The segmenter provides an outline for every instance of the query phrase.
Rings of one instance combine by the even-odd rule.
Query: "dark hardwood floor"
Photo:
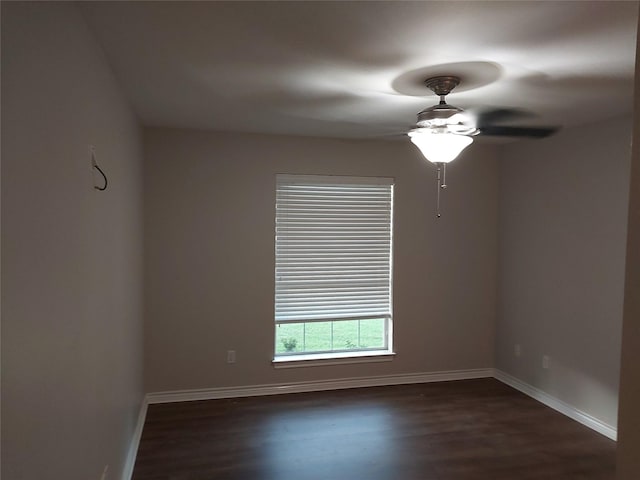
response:
[[[206,479],[251,480],[484,480],[579,480],[615,480],[615,442],[575,422],[494,379],[474,380],[232,399],[150,405],[135,465],[133,480],[202,480]]]

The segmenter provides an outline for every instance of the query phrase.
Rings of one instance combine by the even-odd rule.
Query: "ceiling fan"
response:
[[[466,147],[472,143],[475,136],[491,136],[533,138],[545,138],[556,132],[559,127],[545,126],[516,126],[499,124],[503,121],[530,115],[522,110],[507,108],[486,109],[476,112],[464,110],[447,103],[445,97],[461,82],[458,76],[437,76],[428,79],[424,82],[427,87],[440,97],[439,103],[423,110],[417,114],[417,124],[407,134],[427,160],[437,165],[438,196],[436,215],[440,218],[440,190],[446,188],[446,164],[455,159]]]

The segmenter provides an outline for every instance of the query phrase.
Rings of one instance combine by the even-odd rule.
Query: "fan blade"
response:
[[[496,108],[492,109],[482,109],[475,111],[472,109],[468,110],[471,114],[475,116],[475,122],[477,127],[480,128],[502,122],[525,117],[531,117],[532,113],[525,110],[512,108]]]
[[[553,134],[559,130],[559,127],[527,127],[505,126],[484,126],[479,128],[479,135],[488,136],[522,137],[537,138],[544,138]]]

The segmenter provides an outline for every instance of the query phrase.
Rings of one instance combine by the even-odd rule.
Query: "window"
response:
[[[391,279],[392,257],[392,215],[393,179],[369,177],[307,176],[278,175],[276,194],[275,328],[275,359],[327,358],[392,353],[392,296]]]

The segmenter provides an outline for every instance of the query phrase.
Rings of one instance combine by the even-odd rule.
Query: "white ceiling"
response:
[[[482,106],[521,107],[536,113],[527,123],[572,126],[631,112],[638,8],[637,2],[553,1],[471,1],[411,2],[400,1],[350,2],[231,2],[86,2],[81,5],[82,12],[105,51],[119,81],[144,125],[220,130],[354,138],[385,138],[385,134],[407,130],[415,121],[415,113],[438,100],[421,82],[434,74],[461,75],[463,83],[447,98],[450,103],[465,108]]]

